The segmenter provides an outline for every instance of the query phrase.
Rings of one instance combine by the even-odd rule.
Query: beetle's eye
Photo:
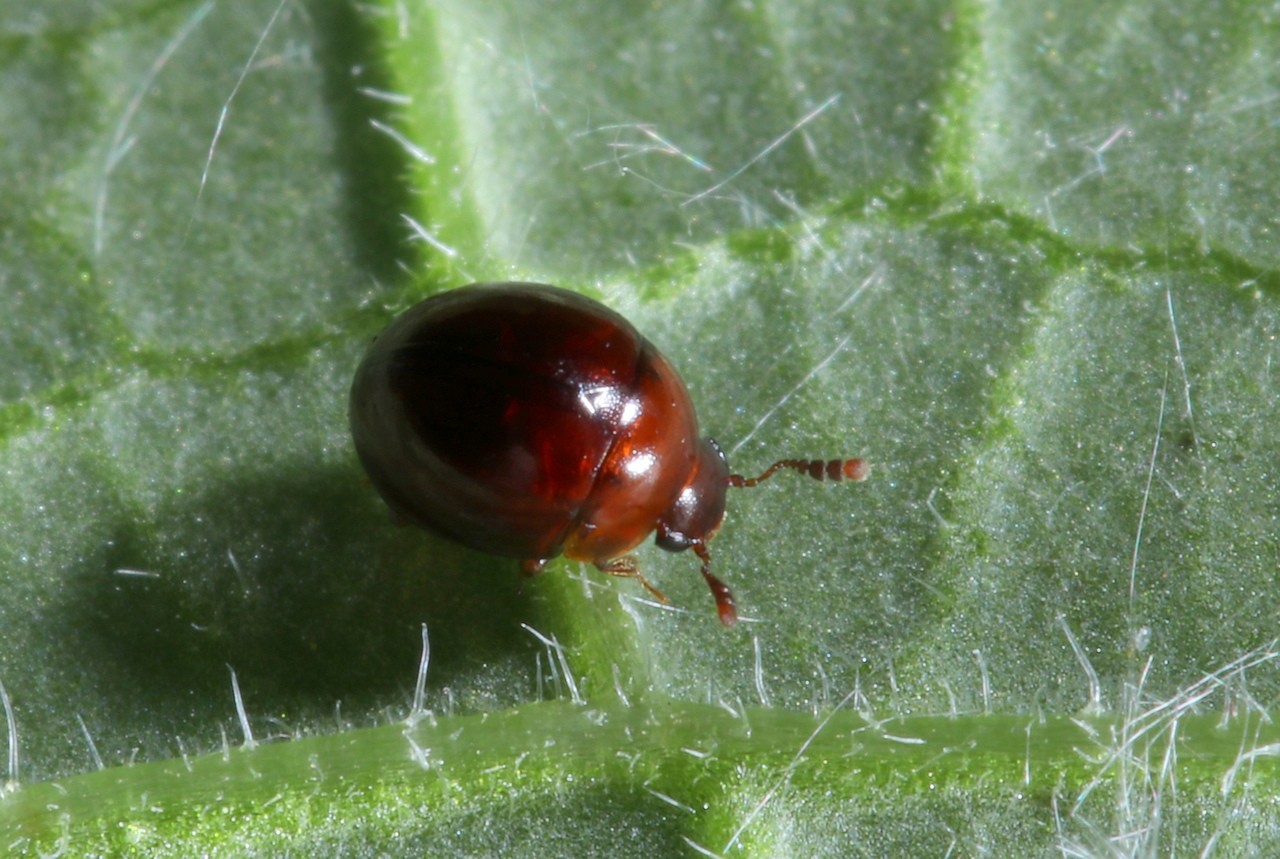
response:
[[[674,530],[660,523],[655,538],[655,544],[666,551],[675,552],[687,550],[693,543],[689,536],[683,532]]]

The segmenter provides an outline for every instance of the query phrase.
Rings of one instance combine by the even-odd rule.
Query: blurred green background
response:
[[[1280,498],[1273,357],[1280,328],[1280,7],[1263,3],[621,2],[167,2],[72,0],[0,7],[0,506],[0,679],[9,700],[9,782],[0,805],[0,845],[13,850],[162,855],[1011,855],[1269,854],[1280,841],[1273,807]],[[639,562],[673,605],[656,607],[636,585],[562,562],[517,594],[514,565],[393,525],[356,464],[346,430],[346,388],[365,345],[397,312],[442,287],[499,279],[541,280],[585,291],[628,315],[682,370],[707,431],[746,473],[784,456],[866,456],[875,467],[864,485],[823,485],[786,477],[733,497],[714,555],[748,622],[723,630],[692,558],[642,548]],[[432,642],[423,713],[411,714],[423,623]],[[233,669],[255,741],[246,745],[229,669]]]

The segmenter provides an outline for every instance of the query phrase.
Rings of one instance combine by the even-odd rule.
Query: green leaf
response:
[[[1113,4],[428,2],[83,2],[0,9],[0,357],[0,690],[11,749],[0,804],[0,845],[19,853],[190,855],[771,855],[1268,854],[1280,843],[1271,707],[1280,689],[1276,393],[1271,366],[1280,329],[1277,10],[1261,4]],[[745,474],[786,456],[865,456],[874,466],[865,484],[820,484],[792,476],[734,494],[712,554],[745,620],[724,630],[690,557],[641,548],[640,565],[672,602],[659,607],[636,585],[563,561],[518,590],[514,565],[393,524],[356,464],[346,428],[347,386],[366,343],[397,313],[427,294],[473,280],[542,279],[595,295],[626,314],[682,370],[707,431]],[[424,624],[431,642],[423,699],[414,694]]]

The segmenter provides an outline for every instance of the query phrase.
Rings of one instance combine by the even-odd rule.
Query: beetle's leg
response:
[[[528,559],[520,561],[520,572],[523,578],[531,578],[541,573],[545,568],[548,563],[548,559]]]
[[[539,575],[545,568],[550,559],[526,559],[519,562],[519,566],[520,574],[518,578],[517,591],[518,595],[523,593],[524,583],[526,579]]]
[[[718,615],[724,626],[730,627],[736,624],[738,620],[734,597],[728,586],[711,572],[711,557],[704,541],[699,540],[692,543],[691,547],[701,561],[701,573],[711,590],[716,603]]]
[[[653,595],[661,604],[668,604],[669,600],[662,592],[648,581],[639,571],[636,559],[632,556],[624,556],[619,558],[595,562],[598,569],[610,575],[635,579]]]

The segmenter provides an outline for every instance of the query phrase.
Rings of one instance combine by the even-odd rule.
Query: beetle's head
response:
[[[688,480],[672,506],[661,518],[657,526],[656,544],[664,549],[672,552],[688,549],[696,543],[704,543],[711,539],[720,525],[725,511],[729,472],[726,457],[714,439],[706,438],[698,443],[694,465]]]

